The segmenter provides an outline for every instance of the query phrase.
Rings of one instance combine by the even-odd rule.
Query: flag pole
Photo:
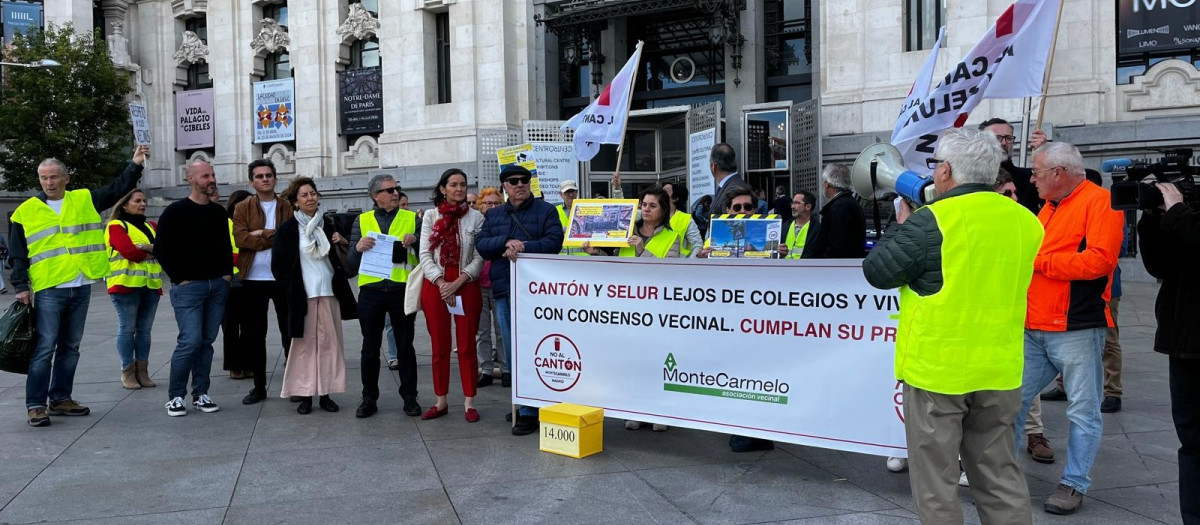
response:
[[[1034,129],[1041,130],[1046,102],[1048,86],[1050,80],[1061,22],[1063,12],[1066,0],[1059,0],[1058,12],[1056,20],[1056,24],[1051,47],[1048,54],[1048,61],[1044,75],[1041,97],[1036,125]]]
[[[618,152],[615,165],[614,180],[619,180],[624,141],[628,131],[628,117],[632,103],[634,93],[634,89],[640,68],[640,60],[641,56],[640,51],[644,41],[639,40],[635,50],[638,55],[639,60],[637,65],[634,69],[635,74],[631,75],[630,87],[626,98],[625,119],[625,128],[622,132],[618,146]]]
[[[1028,146],[1032,131],[1029,125],[1032,108],[1032,97],[1024,97],[1022,105],[1022,132],[1021,153],[1022,159],[1021,166],[1028,166],[1029,154],[1030,154]]]

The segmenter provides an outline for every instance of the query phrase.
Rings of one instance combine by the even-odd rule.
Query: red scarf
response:
[[[459,228],[460,220],[470,209],[466,202],[455,204],[446,199],[437,207],[440,217],[434,225],[430,237],[430,248],[431,252],[441,246],[439,258],[439,263],[444,269],[451,266],[460,267],[461,247],[459,237]]]

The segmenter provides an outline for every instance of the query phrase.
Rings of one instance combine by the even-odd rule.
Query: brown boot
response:
[[[136,368],[136,378],[141,387],[156,387],[156,383],[149,377],[148,370],[148,361],[139,360],[135,362]]]
[[[1032,434],[1027,436],[1028,443],[1027,450],[1035,461],[1042,463],[1053,463],[1055,460],[1055,455],[1053,450],[1050,446],[1048,441],[1042,433]]]
[[[137,367],[137,363],[135,362],[122,369],[121,380],[122,384],[125,389],[139,389],[141,386],[138,381],[136,375]]]

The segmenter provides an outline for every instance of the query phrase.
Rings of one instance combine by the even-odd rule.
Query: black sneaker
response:
[[[1122,407],[1122,398],[1115,396],[1105,396],[1101,404],[1101,413],[1112,413],[1119,412]]]
[[[355,416],[358,418],[368,418],[377,412],[377,406],[374,400],[364,398],[361,401],[356,410]]]
[[[242,404],[246,405],[250,405],[258,403],[263,401],[266,399],[266,395],[265,391],[257,389],[252,389],[247,395],[243,397]]]
[[[213,413],[219,411],[219,407],[207,394],[203,394],[197,397],[194,397],[192,403],[195,408],[205,413]]]
[[[1066,392],[1060,389],[1056,388],[1049,392],[1044,393],[1040,394],[1040,399],[1044,401],[1066,401],[1067,397]]]
[[[413,417],[421,415],[421,408],[415,398],[410,399],[404,399],[403,412],[408,416]]]
[[[517,415],[517,421],[511,430],[512,434],[516,436],[521,436],[531,434],[536,432],[538,428],[539,422],[536,416]]]
[[[493,376],[490,374],[481,374],[477,381],[477,388],[487,387],[493,384],[494,380]]]
[[[166,405],[168,416],[175,417],[187,415],[186,405],[181,397],[175,397],[169,401]]]
[[[511,388],[511,373],[503,373],[501,379],[502,387],[507,388]]]

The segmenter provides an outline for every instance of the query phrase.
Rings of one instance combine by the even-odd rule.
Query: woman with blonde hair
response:
[[[128,389],[157,386],[149,377],[148,362],[153,322],[162,293],[162,269],[153,254],[156,237],[156,225],[145,218],[147,204],[144,191],[135,188],[119,200],[113,208],[105,232],[105,242],[108,249],[110,276],[105,279],[109,295],[118,314],[117,347],[120,362],[122,387]]]

